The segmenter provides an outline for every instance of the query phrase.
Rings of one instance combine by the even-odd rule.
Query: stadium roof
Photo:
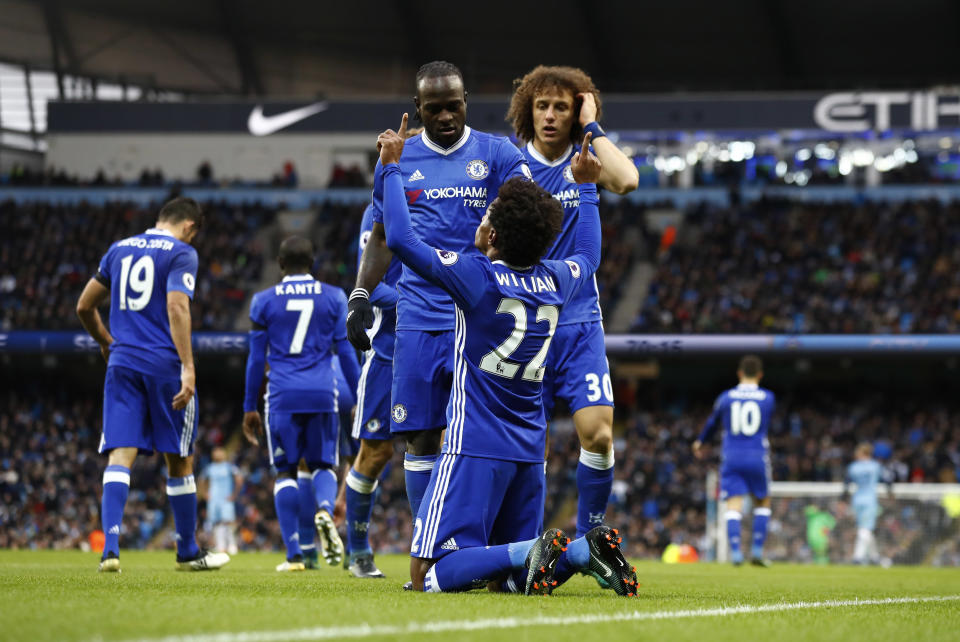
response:
[[[558,0],[551,2],[441,2],[433,0],[398,2],[315,2],[231,0],[165,0],[161,2],[130,2],[126,0],[0,0],[0,60],[26,62],[32,66],[171,90],[203,93],[298,96],[409,95],[416,66],[431,59],[447,59],[461,66],[472,93],[507,93],[512,79],[539,63],[573,64],[587,69],[604,92],[830,89],[917,87],[955,83],[960,76],[960,3],[944,0],[851,2],[764,0],[739,1],[605,2]]]

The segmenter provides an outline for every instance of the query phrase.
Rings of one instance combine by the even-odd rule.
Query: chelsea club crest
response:
[[[395,404],[392,409],[392,418],[395,423],[402,423],[407,417],[407,410],[403,404]]]
[[[479,159],[468,161],[466,168],[466,173],[469,178],[476,180],[481,180],[487,177],[489,173],[489,169],[488,164],[484,161]]]
[[[567,165],[563,171],[563,177],[567,182],[572,183],[576,182],[573,175],[571,166]]]

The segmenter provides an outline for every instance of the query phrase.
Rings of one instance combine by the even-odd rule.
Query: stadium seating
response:
[[[957,242],[960,238],[960,205],[928,201],[897,204],[861,203],[816,204],[766,200],[719,211],[703,208],[689,213],[676,242],[657,258],[655,275],[646,299],[640,304],[632,330],[639,332],[733,333],[953,333],[960,328]]]

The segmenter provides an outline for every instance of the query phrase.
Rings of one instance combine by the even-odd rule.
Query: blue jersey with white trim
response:
[[[848,480],[857,486],[852,502],[859,504],[877,503],[877,487],[883,476],[883,469],[879,462],[871,459],[854,461],[848,467],[846,476]]]
[[[167,377],[180,377],[181,362],[171,335],[167,306],[167,293],[173,291],[182,292],[193,299],[198,263],[197,251],[191,246],[177,239],[168,231],[154,228],[143,233],[113,243],[101,260],[96,279],[110,290],[111,303],[109,323],[111,333],[115,341],[111,346],[109,365],[126,367],[143,373]]]
[[[722,453],[724,460],[761,455],[766,454],[769,447],[767,435],[775,406],[775,398],[772,392],[753,384],[741,384],[721,394],[716,400],[713,410],[704,425],[700,438],[701,443],[707,441],[721,421],[724,427]]]
[[[489,205],[496,197],[501,184],[514,176],[531,176],[521,152],[506,138],[466,128],[460,140],[447,149],[441,148],[423,134],[406,140],[400,162],[403,183],[414,231],[425,243],[464,255],[477,253],[473,245],[476,230]],[[452,330],[454,326],[453,304],[449,295],[405,266],[398,284],[397,329],[429,331]],[[373,195],[374,221],[383,223],[383,194],[382,179],[375,179]],[[376,173],[380,174],[382,169],[378,161]]]
[[[346,339],[346,325],[347,300],[343,289],[315,280],[310,274],[288,275],[278,284],[255,294],[251,302],[250,318],[253,323],[265,329],[267,336],[267,362],[269,366],[267,392],[267,401],[270,411],[289,412],[334,412],[338,410],[336,373],[332,361],[337,358],[333,346]]]
[[[372,349],[377,357],[385,360],[392,361],[396,336],[397,300],[397,293],[396,286],[402,271],[402,264],[395,256],[391,261],[383,278],[370,295],[370,300],[374,307],[374,325],[367,332],[371,339]],[[358,258],[358,266],[367,243],[373,226],[373,205],[368,205],[364,212],[361,224]]]
[[[595,188],[583,186],[585,209],[578,231],[578,252],[562,261],[547,260],[527,268],[514,267],[479,254],[462,255],[450,250],[433,248],[419,239],[410,224],[410,216],[403,194],[403,174],[396,163],[386,167],[385,188],[386,232],[389,245],[412,271],[449,293],[455,303],[454,366],[452,389],[447,409],[447,426],[443,452],[523,462],[543,462],[547,424],[541,399],[548,352],[563,307],[572,299],[599,264],[600,231]]]
[[[528,163],[536,183],[552,194],[563,206],[564,216],[561,232],[545,257],[549,259],[562,259],[573,254],[574,250],[577,222],[579,218],[580,190],[572,174],[570,162],[574,154],[580,150],[580,145],[572,145],[555,161],[549,161],[534,149],[532,142],[520,149]],[[577,295],[565,308],[560,321],[560,326],[586,322],[603,321],[595,275],[591,283],[584,286]]]

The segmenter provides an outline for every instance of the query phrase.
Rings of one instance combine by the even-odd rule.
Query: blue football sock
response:
[[[582,537],[591,529],[603,523],[608,501],[610,496],[614,477],[614,454],[612,450],[605,454],[592,453],[581,448],[576,477],[578,496],[577,528],[576,537]]]
[[[172,477],[167,480],[166,490],[174,514],[177,554],[180,559],[186,560],[195,558],[199,551],[196,540],[197,506],[196,484],[193,474],[188,476],[176,478]]]
[[[406,491],[414,521],[418,514],[421,502],[428,486],[433,469],[439,455],[416,456],[408,453],[404,458],[405,479]]]
[[[314,518],[316,511],[316,504],[311,473],[304,471],[298,471],[297,477],[298,487],[298,524],[299,542],[301,549],[305,553],[315,549],[315,531]]]
[[[768,524],[771,514],[771,508],[755,508],[753,515],[753,522],[752,529],[753,535],[752,550],[751,554],[754,559],[762,559],[764,545],[767,533]]]
[[[503,578],[516,568],[509,549],[510,545],[499,545],[497,546],[467,548],[451,552],[435,563],[428,572],[424,581],[424,592],[452,592],[468,590],[485,586],[487,582]],[[524,561],[520,561],[521,568]]]
[[[726,519],[728,543],[730,551],[731,562],[739,563],[743,561],[743,554],[741,550],[741,523],[742,515],[739,511],[728,510],[725,515]]]
[[[334,508],[338,487],[338,482],[336,472],[332,467],[313,469],[313,486],[316,503],[318,510],[325,510],[332,516],[334,512]]]
[[[298,520],[299,499],[297,481],[285,478],[275,480],[274,491],[274,498],[277,515],[287,553],[287,560],[291,560],[298,556],[302,556],[302,551],[299,545]]]
[[[105,535],[104,556],[109,552],[119,556],[119,537],[122,525],[122,520],[125,504],[129,493],[130,469],[121,465],[107,465],[103,475],[103,490],[101,506],[101,516],[102,528]]]
[[[346,512],[348,543],[351,555],[371,552],[369,541],[368,532],[373,510],[378,482],[365,476],[351,468],[347,474],[346,483]]]

